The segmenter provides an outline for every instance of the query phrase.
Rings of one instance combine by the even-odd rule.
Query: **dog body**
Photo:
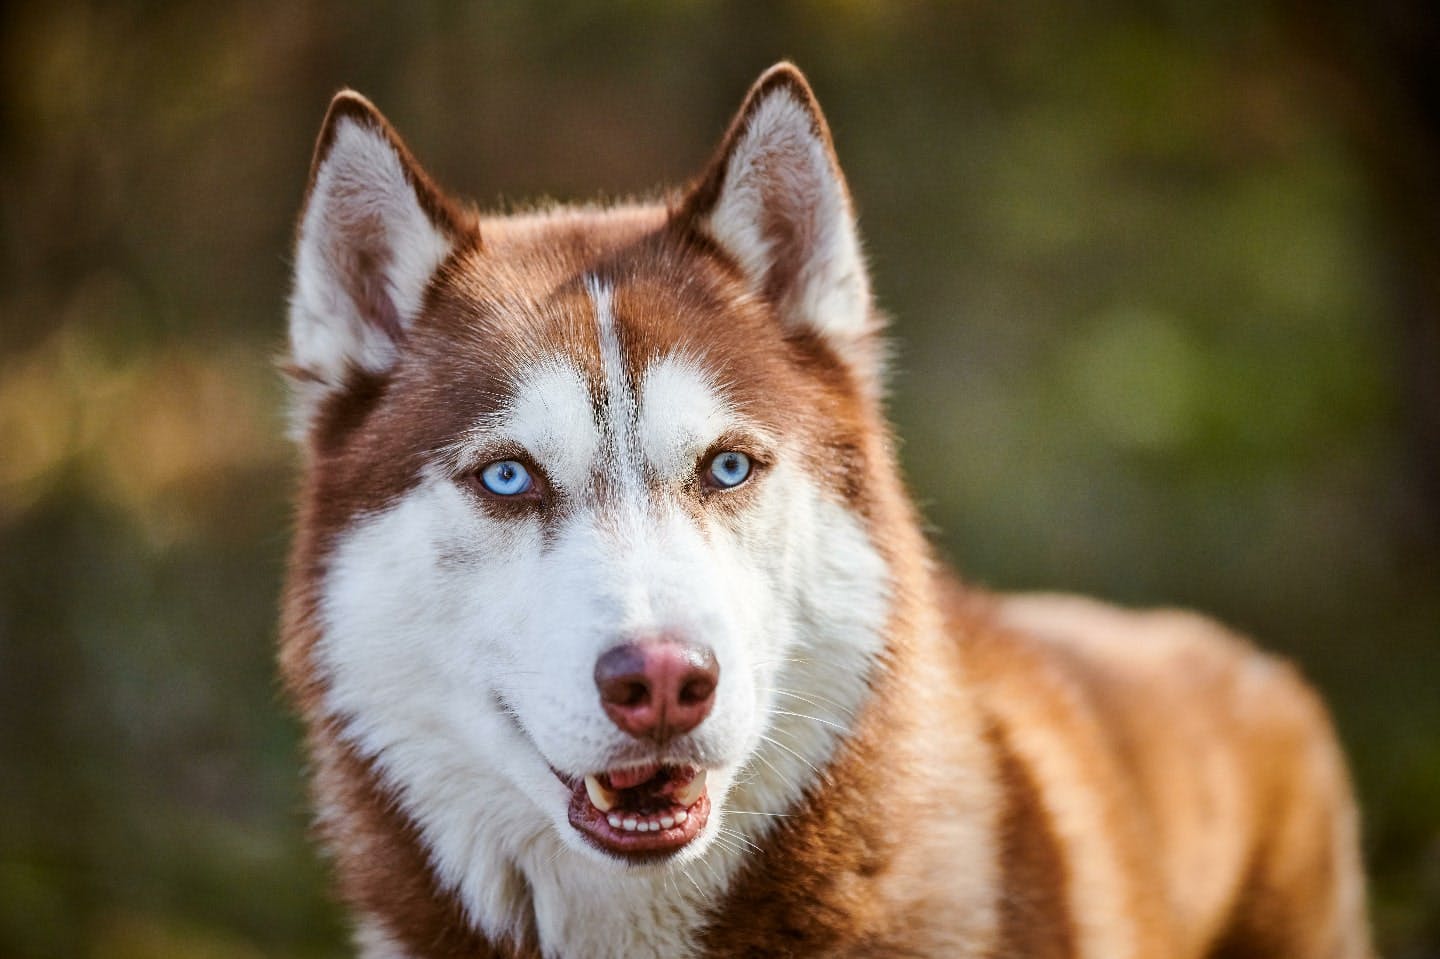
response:
[[[337,96],[321,134],[299,229],[290,325],[296,427],[307,456],[282,629],[282,672],[308,727],[319,822],[367,959],[478,956],[744,956],[1363,957],[1368,953],[1353,801],[1324,710],[1290,668],[1188,613],[1130,613],[1071,597],[991,597],[963,587],[937,567],[901,481],[881,404],[883,351],[848,197],[823,119],[803,78],[783,64],[758,81],[705,175],[669,203],[481,217],[459,208],[436,188],[375,109],[353,93]]]

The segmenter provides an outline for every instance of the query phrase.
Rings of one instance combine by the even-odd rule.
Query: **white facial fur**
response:
[[[718,900],[747,851],[814,781],[861,702],[886,619],[889,575],[857,519],[825,495],[780,437],[766,437],[776,454],[742,513],[723,522],[681,504],[700,456],[727,430],[753,431],[706,374],[703,357],[673,355],[653,361],[635,384],[621,373],[608,287],[589,285],[606,377],[598,423],[582,373],[566,356],[548,356],[523,373],[508,409],[476,426],[450,453],[476,467],[500,444],[520,445],[542,466],[569,508],[548,532],[539,519],[492,516],[439,464],[395,504],[356,523],[336,544],[322,592],[322,635],[315,658],[328,690],[326,704],[360,752],[372,759],[419,828],[441,880],[457,894],[473,921],[494,938],[536,932],[547,956],[686,956],[707,907]],[[722,671],[714,709],[695,731],[668,747],[674,760],[708,766],[713,811],[703,833],[666,865],[630,868],[593,848],[567,822],[570,793],[550,769],[575,777],[639,756],[638,745],[606,719],[592,674],[598,656],[630,635],[671,630],[712,647]]]

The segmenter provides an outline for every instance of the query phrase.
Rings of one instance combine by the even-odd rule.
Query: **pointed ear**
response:
[[[389,368],[422,304],[424,293],[436,270],[460,243],[474,238],[473,228],[416,163],[402,141],[375,107],[357,93],[344,90],[333,99],[318,138],[298,231],[289,320],[291,368],[302,385],[301,401],[343,385],[352,370],[379,374]]]
[[[755,289],[771,300],[788,326],[819,334],[848,359],[869,361],[876,319],[849,194],[837,162],[827,124],[803,75],[790,63],[781,63],[766,71],[753,86],[724,139],[715,160],[682,205],[679,216],[732,257]]]

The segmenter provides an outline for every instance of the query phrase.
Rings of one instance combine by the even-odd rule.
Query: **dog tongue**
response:
[[[632,788],[648,781],[657,775],[660,767],[656,764],[651,764],[646,766],[615,771],[608,773],[611,789],[625,789]]]

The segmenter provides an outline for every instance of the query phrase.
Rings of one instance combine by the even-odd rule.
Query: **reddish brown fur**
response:
[[[856,513],[891,569],[893,590],[886,653],[869,702],[823,783],[770,837],[710,916],[700,952],[707,956],[1101,956],[1082,904],[1093,893],[1137,956],[1171,959],[1250,955],[1358,959],[1368,954],[1362,903],[1341,901],[1346,883],[1359,884],[1348,787],[1322,707],[1291,671],[1197,619],[1142,616],[1055,600],[1016,600],[979,596],[938,573],[896,469],[891,433],[864,379],[817,336],[783,329],[772,301],[747,295],[737,267],[694,226],[722,186],[723,159],[744,123],[743,110],[711,170],[683,201],[663,207],[557,211],[475,221],[433,187],[388,126],[360,99],[344,94],[333,107],[316,153],[322,160],[341,114],[378,124],[398,150],[429,214],[463,242],[436,278],[393,371],[360,376],[327,400],[308,436],[308,458],[285,605],[281,666],[289,689],[309,725],[315,789],[343,896],[416,957],[536,956],[538,943],[489,943],[467,926],[457,902],[437,883],[415,830],[375,775],[321,715],[322,686],[312,662],[319,590],[332,540],[359,514],[392,501],[411,486],[428,454],[505,400],[510,360],[560,350],[600,376],[594,335],[570,322],[587,273],[615,281],[618,334],[632,364],[676,349],[700,355],[748,415],[800,446],[799,455],[833,496]],[[964,808],[984,843],[952,849],[934,824]],[[772,73],[756,90],[787,87],[809,104],[828,146],[829,137],[807,86],[792,69]],[[1092,809],[1079,835],[1066,824],[1070,808]],[[988,800],[971,808],[959,785]]]

